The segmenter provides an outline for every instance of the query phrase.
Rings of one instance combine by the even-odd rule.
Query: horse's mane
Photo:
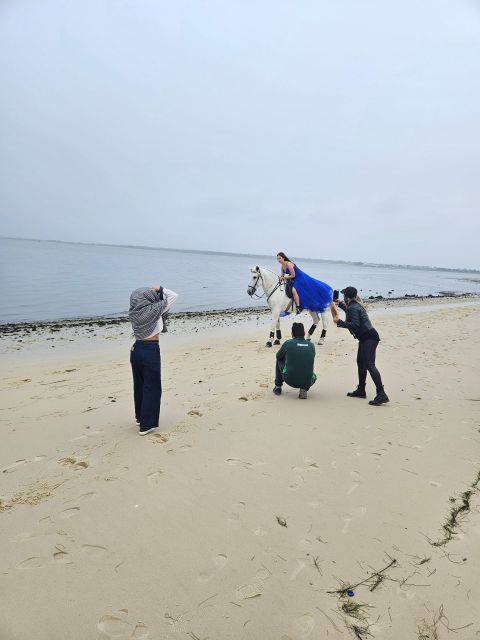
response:
[[[258,267],[261,269],[277,277],[278,277],[278,274],[275,272],[267,268],[263,267]]]

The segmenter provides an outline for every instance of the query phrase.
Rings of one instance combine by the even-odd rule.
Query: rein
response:
[[[254,286],[252,287],[253,289],[252,295],[251,297],[255,296],[256,299],[262,299],[266,294],[265,289],[263,294],[261,295],[257,295],[256,292],[258,285],[259,280],[261,279],[263,284],[263,278],[261,274],[262,273],[259,273],[256,281]],[[282,282],[280,278],[278,278],[278,282],[277,283],[272,290],[268,295],[266,299],[266,302],[268,302],[270,298],[277,289],[281,288]]]

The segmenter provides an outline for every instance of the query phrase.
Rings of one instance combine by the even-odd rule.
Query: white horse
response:
[[[292,300],[287,296],[284,283],[277,274],[263,267],[256,266],[250,269],[251,273],[251,278],[247,290],[248,295],[252,296],[255,294],[258,287],[262,288],[266,296],[266,300],[272,312],[272,324],[269,338],[265,345],[272,348],[272,343],[278,346],[282,337],[280,327],[280,313],[287,310],[292,306]],[[328,325],[328,315],[324,312],[320,314],[309,310],[313,323],[308,332],[306,339],[311,340],[313,334],[319,322],[321,315],[322,323],[322,331],[317,344],[323,345]]]

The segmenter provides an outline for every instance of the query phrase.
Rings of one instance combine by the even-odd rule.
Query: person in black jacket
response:
[[[381,376],[375,364],[376,349],[380,340],[378,332],[373,328],[364,305],[358,297],[358,292],[355,287],[349,286],[342,290],[344,297],[344,302],[336,303],[346,314],[345,322],[338,317],[334,317],[334,322],[341,328],[347,328],[354,337],[359,340],[357,357],[358,375],[359,381],[356,390],[347,393],[348,397],[366,398],[366,386],[367,372],[369,373],[376,387],[376,397],[368,403],[372,405],[380,405],[390,401],[384,390]]]

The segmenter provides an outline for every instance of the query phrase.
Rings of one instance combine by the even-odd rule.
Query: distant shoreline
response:
[[[272,255],[268,254],[256,254],[232,252],[225,252],[209,250],[185,249],[151,246],[100,243],[88,242],[77,242],[54,239],[22,238],[20,237],[0,236],[0,240],[16,240],[32,242],[44,242],[73,245],[107,247],[146,250],[157,250],[170,252],[239,257],[264,258],[272,259]],[[327,264],[338,264],[376,268],[383,268],[448,272],[464,273],[469,274],[480,274],[480,269],[457,268],[451,267],[442,267],[422,265],[399,264],[377,263],[361,261],[350,261],[334,259],[329,259],[305,257],[300,256],[295,260],[307,262],[317,262]]]
[[[10,335],[28,335],[37,331],[49,331],[53,333],[69,328],[104,327],[110,327],[128,323],[128,316],[124,314],[94,316],[34,321],[25,321],[0,323],[0,339]],[[194,311],[184,311],[170,314],[177,320],[192,320],[196,318],[204,320],[212,320],[229,316],[237,316],[266,315],[270,314],[270,308],[263,306],[259,307],[251,306],[242,308],[231,308],[216,310]],[[397,297],[372,296],[364,299],[368,306],[395,303],[436,300],[451,300],[480,299],[480,293],[462,293],[456,294],[452,292],[441,295],[429,295],[423,296],[414,294]]]

